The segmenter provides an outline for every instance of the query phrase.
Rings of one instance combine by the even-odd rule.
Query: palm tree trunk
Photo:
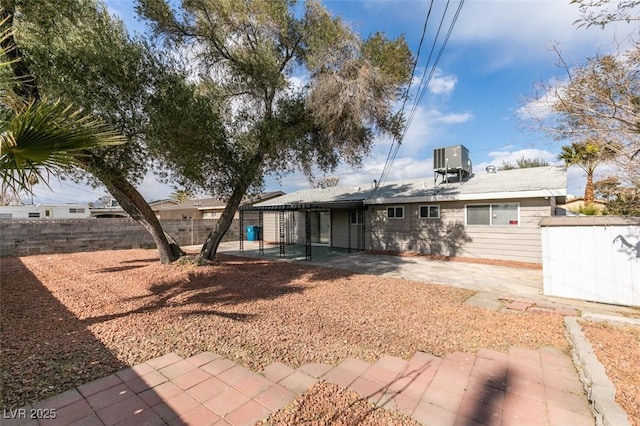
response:
[[[593,177],[594,172],[592,171],[587,171],[587,179],[585,187],[584,202],[584,206],[588,206],[593,204],[595,200],[594,190]]]

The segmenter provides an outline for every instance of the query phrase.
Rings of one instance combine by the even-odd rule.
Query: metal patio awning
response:
[[[351,209],[363,207],[363,200],[356,200],[352,201],[322,202],[295,203],[276,205],[261,205],[243,206],[238,209],[241,211],[288,211],[299,210],[322,209]]]

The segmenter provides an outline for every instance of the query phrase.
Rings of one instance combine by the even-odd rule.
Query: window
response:
[[[28,212],[28,217],[31,218],[40,218],[40,213],[38,212],[30,212],[29,214]]]
[[[363,223],[363,210],[350,210],[350,224],[355,225],[359,225]]]
[[[84,213],[85,211],[85,209],[83,208],[69,208],[69,213]]]
[[[440,206],[438,205],[428,205],[424,206],[420,206],[419,208],[419,212],[420,218],[433,219],[439,219],[440,217]]]
[[[469,205],[466,206],[466,225],[488,225],[493,226],[518,225],[519,221],[519,205],[516,203],[505,203],[501,204]]]
[[[404,218],[404,207],[388,207],[387,210],[387,217],[389,218],[402,219]]]
[[[12,218],[12,214],[10,213],[0,213],[0,219],[10,219]]]
[[[207,211],[203,212],[203,219],[213,219],[217,218],[218,214],[219,213],[215,212],[214,212]]]
[[[51,211],[47,209],[46,211],[45,209],[45,217],[50,217],[51,215]]]

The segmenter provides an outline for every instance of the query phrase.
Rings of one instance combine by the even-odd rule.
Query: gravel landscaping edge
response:
[[[588,397],[597,426],[631,426],[627,414],[615,401],[616,389],[608,377],[603,366],[597,358],[591,344],[587,339],[576,317],[565,317],[564,321],[567,338],[572,348],[572,357]],[[592,318],[586,316],[581,319],[590,319],[602,321],[604,319]]]

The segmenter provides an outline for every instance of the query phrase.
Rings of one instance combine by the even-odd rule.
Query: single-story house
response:
[[[439,184],[435,178],[418,179],[385,183],[381,185],[345,186],[302,190],[242,208],[240,212],[261,211],[262,239],[283,244],[293,243],[306,245],[308,259],[313,245],[388,252],[408,252],[437,255],[542,263],[540,219],[563,213],[556,207],[566,202],[566,168],[553,166],[499,171],[492,167],[478,174],[457,174],[452,178],[445,176]]]
[[[81,219],[87,219],[90,215],[88,204],[65,204],[59,203],[57,204],[14,205],[0,206],[0,219],[68,219],[72,218]]]

